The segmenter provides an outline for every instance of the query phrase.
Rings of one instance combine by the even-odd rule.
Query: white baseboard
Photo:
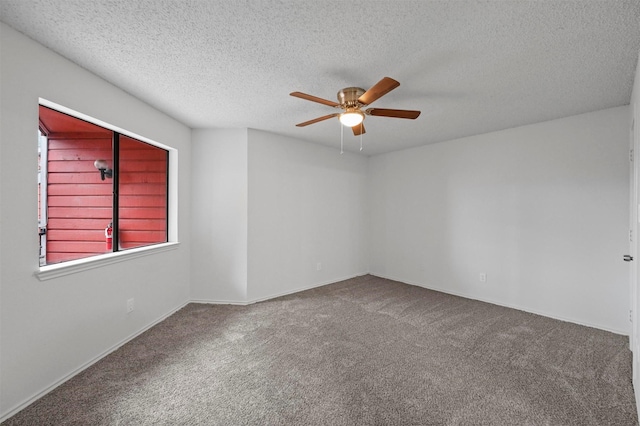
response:
[[[168,313],[164,314],[141,329],[133,333],[74,370],[62,377],[55,382],[25,400],[5,413],[0,415],[0,424],[42,397],[99,361],[122,346],[140,335],[146,331],[164,320],[190,303],[187,301],[175,308],[171,309]]]
[[[238,300],[215,299],[191,299],[188,303],[207,304],[233,305],[244,306],[249,305],[249,302]]]
[[[192,299],[181,304],[111,347],[58,380],[54,383],[24,401],[0,416],[0,424],[29,405],[113,352],[122,346],[175,313],[190,303],[215,304],[227,304],[244,306],[296,293],[332,284],[341,281],[369,274],[368,272],[356,274],[286,291],[259,298],[247,300],[234,300]],[[378,274],[370,274],[375,276],[457,296],[480,301],[523,311],[563,321],[599,329],[617,334],[628,335],[628,332],[608,329],[598,325],[590,324],[568,318],[564,318],[544,312],[537,311],[485,298],[480,298],[446,289],[429,286],[392,277]],[[635,395],[640,417],[640,392],[636,390]],[[634,390],[637,389],[634,379]]]
[[[329,281],[318,283],[307,286],[294,289],[279,293],[274,294],[259,298],[246,300],[245,301],[239,300],[209,299],[192,299],[190,303],[215,304],[227,304],[244,306],[292,294],[332,284],[368,274],[368,272],[361,273],[358,273],[354,275],[333,279]]]
[[[433,286],[428,286],[421,283],[407,281],[389,276],[385,276],[371,272],[371,275],[416,286],[452,295],[466,298],[505,307],[522,311],[558,320],[601,330],[625,336],[630,336],[630,331],[626,331],[608,328],[601,325],[589,323],[584,321],[577,320],[573,318],[569,318],[563,317],[543,311],[534,310],[527,307],[523,307],[518,305],[506,303],[488,298],[480,297]]]

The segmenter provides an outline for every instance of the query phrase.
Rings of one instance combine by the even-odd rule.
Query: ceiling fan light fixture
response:
[[[342,124],[347,127],[353,127],[360,124],[364,119],[364,115],[361,111],[357,110],[347,111],[341,114],[340,115],[339,119]]]

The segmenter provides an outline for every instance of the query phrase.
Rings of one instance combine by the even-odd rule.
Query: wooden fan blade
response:
[[[416,119],[421,113],[421,111],[409,110],[388,109],[374,108],[370,108],[365,111],[367,115],[378,116],[391,117],[395,118]]]
[[[352,127],[353,132],[354,136],[358,136],[362,134],[366,133],[363,123],[357,125]]]
[[[341,113],[334,113],[307,121],[302,123],[296,124],[297,127],[303,127],[312,124],[329,119],[337,116]]]
[[[334,107],[338,107],[341,105],[337,103],[329,100],[328,100],[317,97],[300,92],[293,92],[289,95],[296,97],[307,100],[315,102]]]
[[[367,105],[373,102],[399,86],[400,84],[399,82],[389,77],[385,77],[369,89],[362,95],[358,98],[358,102]]]

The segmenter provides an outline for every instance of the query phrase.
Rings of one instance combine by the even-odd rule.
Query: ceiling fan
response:
[[[302,127],[335,117],[339,117],[340,122],[347,127],[351,127],[355,136],[357,136],[365,133],[363,122],[365,115],[390,117],[395,118],[415,119],[420,115],[421,111],[375,108],[362,109],[399,86],[399,82],[389,77],[385,77],[368,90],[357,87],[348,87],[341,90],[336,94],[339,102],[335,102],[310,95],[300,92],[293,92],[289,95],[296,97],[319,103],[344,110],[342,112],[334,113],[303,122],[296,125],[298,127]]]

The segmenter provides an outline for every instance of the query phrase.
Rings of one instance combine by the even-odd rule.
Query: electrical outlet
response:
[[[486,282],[487,280],[487,274],[485,273],[480,273],[479,276],[479,281],[482,282]]]
[[[317,262],[317,271],[323,270],[322,269],[322,264],[321,262]]]
[[[127,313],[131,313],[134,309],[134,299],[132,298],[127,300]]]

